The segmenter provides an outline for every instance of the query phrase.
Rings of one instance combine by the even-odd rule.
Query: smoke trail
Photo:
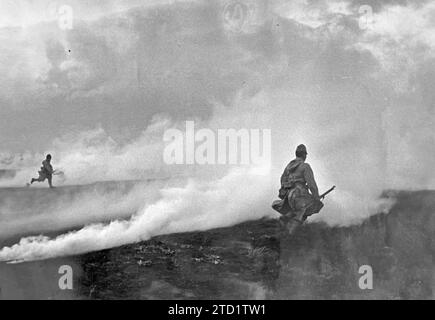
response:
[[[159,173],[162,166],[161,157],[164,145],[162,139],[163,132],[171,123],[167,120],[156,116],[150,124],[139,137],[125,144],[120,144],[110,137],[101,127],[91,130],[68,134],[54,140],[50,149],[43,154],[36,154],[32,155],[29,153],[10,161],[9,167],[13,167],[17,169],[14,176],[0,180],[0,187],[22,186],[36,175],[47,152],[53,154],[53,166],[66,174],[60,179],[55,176],[55,182],[59,185],[67,185],[88,184],[97,181],[132,180],[154,178],[153,173]]]
[[[67,233],[51,239],[45,236],[23,238],[18,244],[0,250],[0,260],[9,261],[24,261],[76,254],[113,247],[148,239],[157,235],[222,227],[266,216],[277,217],[270,207],[271,202],[276,196],[276,192],[279,187],[279,176],[287,161],[293,157],[293,150],[289,148],[300,142],[307,142],[315,151],[309,160],[315,170],[320,188],[325,189],[340,178],[343,172],[356,179],[341,182],[338,195],[333,195],[328,199],[326,209],[315,219],[325,221],[331,225],[343,225],[360,222],[369,215],[380,211],[378,197],[383,185],[361,186],[358,178],[359,172],[353,171],[353,166],[343,163],[339,166],[322,164],[323,159],[336,159],[338,155],[330,150],[323,150],[315,141],[318,135],[296,121],[294,127],[283,127],[276,120],[284,105],[270,99],[270,95],[263,93],[251,99],[240,96],[234,103],[238,106],[237,110],[229,111],[217,105],[215,117],[202,125],[212,129],[242,126],[253,128],[274,127],[273,141],[279,143],[279,148],[274,148],[274,157],[272,169],[263,175],[256,174],[254,168],[239,168],[222,175],[229,168],[190,168],[182,166],[182,171],[192,173],[192,177],[186,185],[166,188],[158,184],[139,186],[131,191],[96,194],[80,194],[67,201],[60,199],[58,205],[51,208],[51,213],[38,216],[29,219],[27,214],[21,221],[11,222],[10,226],[16,226],[15,232],[26,223],[36,230],[55,214],[60,225],[51,224],[50,228],[54,230],[83,223],[88,225],[80,230]],[[82,150],[82,142],[75,150],[80,150],[79,154],[88,155],[86,163],[91,166],[102,161],[96,154],[103,153],[108,163],[102,163],[102,168],[108,168],[108,164],[118,163],[110,161],[111,153],[116,157],[118,148],[112,148],[110,143],[101,148],[101,143]],[[293,108],[285,111],[288,117],[297,117],[300,108],[295,104]],[[134,169],[137,162],[122,162],[124,170]],[[138,147],[136,143],[131,143],[128,148],[124,146],[122,155],[133,155],[127,150]],[[107,171],[89,171],[84,169],[96,179],[100,173],[103,178]],[[336,140],[334,129],[322,133],[332,139]],[[382,181],[382,177],[371,174],[366,177],[378,181]],[[283,148],[281,137],[291,137]],[[61,159],[68,158],[81,159],[65,154]],[[377,156],[369,160],[366,165],[370,166]],[[276,104],[273,110],[267,107],[270,103]],[[93,222],[113,220],[107,224]],[[128,220],[126,220],[132,212],[137,212]],[[176,170],[171,166],[166,170]],[[215,172],[210,178],[210,170]],[[70,221],[71,217],[76,217],[75,221]],[[256,117],[251,116],[254,109]],[[18,208],[11,210],[17,212]],[[288,102],[292,99],[284,99]]]
[[[36,190],[16,189],[9,192],[0,189],[2,200],[0,204],[0,241],[19,235],[36,234],[50,232],[57,232],[73,228],[81,227],[87,224],[110,221],[116,219],[126,219],[146,204],[158,199],[158,190],[167,184],[166,179],[146,182],[120,182],[97,184],[82,187],[64,188],[54,191],[40,189]]]
[[[206,230],[212,228],[229,226],[250,219],[255,219],[273,215],[269,209],[267,199],[272,196],[268,193],[268,177],[244,171],[235,170],[223,178],[211,183],[199,183],[191,179],[184,188],[171,188],[162,190],[162,198],[139,211],[129,220],[116,220],[108,224],[94,224],[87,226],[80,230],[64,234],[53,239],[44,236],[23,238],[18,244],[4,248],[0,252],[0,261],[24,261],[50,258],[60,256],[71,255],[123,245],[149,239],[154,236],[164,234],[197,230]]]

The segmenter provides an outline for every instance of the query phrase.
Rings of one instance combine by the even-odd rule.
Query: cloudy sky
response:
[[[360,1],[256,0],[238,1],[80,0],[0,0],[0,120],[0,151],[4,153],[34,152],[41,153],[49,149],[53,140],[62,136],[99,128],[121,144],[140,135],[156,115],[182,121],[194,118],[207,120],[214,117],[217,105],[222,106],[237,119],[238,102],[245,105],[261,96],[276,127],[294,126],[312,133],[309,142],[317,141],[319,153],[327,154],[321,147],[336,151],[344,148],[352,153],[353,146],[361,152],[385,152],[388,164],[402,171],[409,166],[412,179],[425,179],[426,170],[434,156],[435,58],[435,3],[430,1]],[[66,6],[72,9],[72,29],[61,28]],[[400,155],[401,161],[393,155],[399,150]],[[327,144],[321,139],[333,137]],[[349,166],[356,159],[349,157]]]

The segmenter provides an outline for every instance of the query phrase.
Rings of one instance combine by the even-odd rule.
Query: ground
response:
[[[4,277],[3,298],[18,297],[52,299],[72,298],[77,299],[434,299],[435,281],[435,192],[430,191],[400,192],[395,195],[399,200],[389,214],[377,214],[359,226],[333,228],[317,223],[306,224],[292,237],[283,235],[277,221],[269,219],[247,222],[236,226],[208,231],[160,236],[144,242],[78,256],[14,265],[0,266],[9,280]],[[75,272],[74,291],[60,292],[57,286],[56,270],[60,264],[72,264]],[[359,268],[364,265],[372,266],[373,274],[373,289],[363,290],[358,285],[360,277]],[[46,279],[45,284],[41,284],[41,279]]]

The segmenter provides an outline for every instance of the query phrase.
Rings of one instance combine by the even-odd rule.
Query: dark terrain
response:
[[[399,200],[388,215],[380,214],[372,217],[360,226],[330,228],[322,224],[306,224],[291,238],[282,234],[276,220],[263,220],[244,223],[233,227],[201,232],[178,234],[157,237],[145,242],[73,257],[12,265],[0,264],[0,284],[3,298],[62,299],[322,299],[434,299],[435,277],[435,191],[419,191],[415,192],[401,192],[394,194]],[[66,263],[73,267],[75,278],[73,291],[60,291],[57,285],[58,278],[57,267]],[[361,265],[370,265],[373,270],[373,290],[361,290],[357,284],[361,275],[358,271]]]

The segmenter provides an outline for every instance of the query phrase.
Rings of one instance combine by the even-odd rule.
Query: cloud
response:
[[[365,50],[371,53],[377,60],[383,71],[392,76],[393,85],[395,90],[403,92],[412,89],[411,86],[412,77],[417,73],[422,64],[431,59],[435,58],[435,28],[433,16],[435,15],[435,6],[433,2],[426,2],[426,3],[402,5],[387,5],[377,12],[373,12],[372,23],[368,24],[367,29],[362,33],[360,38],[354,43],[353,47],[359,50]]]
[[[67,5],[73,9],[75,19],[88,21],[97,20],[112,15],[121,13],[132,8],[141,7],[153,7],[161,5],[165,5],[184,2],[194,2],[194,0],[148,0],[145,2],[142,0],[123,0],[122,2],[114,0],[97,0],[90,2],[84,2],[80,0],[70,0],[66,1],[60,0],[41,0],[37,1],[25,0],[3,0],[0,4],[0,28],[15,27],[31,28],[40,23],[57,21],[59,18],[59,9],[63,6]]]
[[[85,128],[94,127],[96,123],[101,123],[105,129],[115,133],[128,125],[137,135],[156,113],[164,112],[180,118],[195,114],[205,118],[212,114],[212,100],[228,103],[240,88],[250,85],[250,80],[255,74],[250,65],[252,58],[248,50],[242,48],[226,37],[220,19],[220,8],[211,3],[178,2],[172,5],[144,6],[111,14],[95,20],[76,20],[72,30],[60,30],[55,22],[41,22],[31,29],[5,28],[1,30],[8,51],[0,53],[3,71],[6,76],[1,82],[2,103],[0,131],[6,146],[13,136],[19,144],[27,143],[30,148],[46,147],[53,135],[61,135],[66,132],[61,129],[79,125]],[[35,140],[35,130],[41,138]]]
[[[282,17],[291,20],[300,24],[314,29],[333,23],[337,16],[347,16],[352,15],[353,12],[350,7],[352,3],[344,1],[319,1],[297,0],[295,1],[280,1],[275,8],[275,12]]]

